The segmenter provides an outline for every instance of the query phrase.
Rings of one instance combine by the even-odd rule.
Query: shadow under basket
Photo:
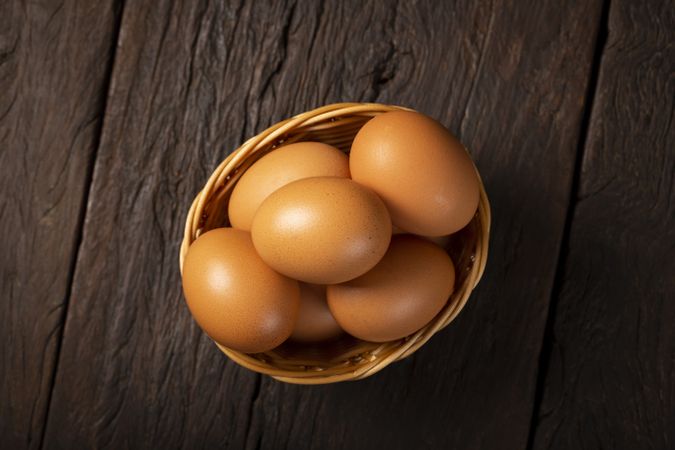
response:
[[[316,344],[301,344],[286,343],[271,351],[255,354],[244,354],[216,343],[220,350],[237,363],[253,371],[269,375],[283,382],[302,384],[320,384],[365,378],[381,370],[393,362],[405,358],[417,350],[437,332],[446,326],[459,314],[482,275],[487,259],[490,222],[490,206],[481,181],[479,207],[472,221],[463,229],[452,235],[445,248],[455,263],[456,271],[455,291],[435,318],[424,327],[408,337],[385,343],[370,343],[348,336],[328,343]],[[410,110],[402,107],[367,103],[340,103],[326,106],[303,113],[274,125],[247,141],[230,155],[216,168],[204,187],[194,200],[187,216],[183,241],[180,250],[180,267],[182,272],[184,258],[191,243],[201,234],[218,227],[229,226],[227,211],[230,194],[239,177],[261,156],[285,144],[302,141],[317,141],[332,145],[347,153],[358,130],[372,117],[389,111]]]

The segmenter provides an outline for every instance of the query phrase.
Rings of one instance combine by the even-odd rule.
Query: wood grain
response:
[[[628,0],[616,0],[611,2],[607,43],[601,62],[600,75],[591,120],[561,284],[554,316],[553,338],[542,405],[539,411],[534,448],[541,449],[663,449],[675,447],[675,270],[675,124],[673,120],[675,92],[675,15],[672,2],[653,0],[637,4]]]
[[[581,2],[571,6],[548,0],[525,6],[523,2],[343,2],[179,2],[128,3],[125,7],[111,90],[73,287],[45,443],[48,448],[98,447],[367,448],[523,448],[527,442],[539,353],[566,211],[600,7],[599,2]],[[418,354],[363,382],[314,387],[288,386],[248,372],[227,361],[192,322],[182,299],[177,260],[184,218],[192,198],[218,162],[247,137],[292,114],[341,99],[405,104],[438,118],[466,142],[479,166],[495,209],[490,265],[482,284],[458,321],[429,342]]]
[[[0,337],[0,449],[39,448],[47,411],[76,250],[78,246],[86,194],[88,190],[94,152],[97,145],[117,27],[117,10],[114,1],[97,2],[95,7],[82,2],[24,2],[9,0],[0,3]]]

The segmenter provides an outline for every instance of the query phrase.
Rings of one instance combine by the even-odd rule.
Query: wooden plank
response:
[[[600,4],[591,1],[563,7],[556,2],[475,2],[438,3],[336,2],[244,2],[238,5],[215,2],[129,3],[125,9],[113,83],[77,268],[47,433],[47,447],[144,447],[387,448],[453,447],[522,448],[527,442],[538,357],[565,216]],[[227,361],[193,324],[182,299],[177,257],[187,207],[216,164],[246,137],[287,116],[322,104],[342,100],[393,102],[412,106],[440,119],[466,141],[478,163],[494,205],[492,254],[486,277],[461,318],[412,357],[363,382],[313,387],[289,386],[250,373]]]
[[[675,93],[675,13],[672,2],[652,0],[638,4],[629,0],[613,0],[610,5],[607,47],[603,54],[570,234],[554,316],[553,340],[545,378],[543,402],[539,411],[534,447],[544,449],[612,448],[616,449],[675,448],[675,258],[675,124],[673,120]]]
[[[80,2],[24,2],[11,0],[0,2],[0,193],[0,232],[2,242],[0,254],[0,429],[0,449],[39,448],[46,417],[76,251],[79,243],[83,213],[101,122],[117,28],[117,9],[113,1],[97,2],[95,6]]]

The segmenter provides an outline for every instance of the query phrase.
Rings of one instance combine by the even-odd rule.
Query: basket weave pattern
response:
[[[318,384],[366,378],[393,362],[409,356],[430,339],[432,335],[449,324],[460,312],[482,275],[486,263],[490,222],[490,206],[481,181],[479,208],[471,223],[452,237],[447,249],[455,264],[457,273],[455,291],[439,314],[423,328],[406,338],[386,343],[373,343],[354,340],[324,355],[304,355],[275,350],[258,354],[246,354],[215,344],[231,359],[250,370],[269,375],[281,381],[302,384]],[[402,107],[377,104],[341,103],[326,106],[303,113],[274,125],[250,139],[226,158],[214,171],[194,200],[188,213],[180,254],[180,267],[182,272],[184,258],[191,243],[201,234],[211,229],[229,225],[227,217],[227,205],[232,188],[247,168],[263,155],[282,145],[299,141],[317,141],[326,143],[348,152],[354,137],[363,124],[376,115],[393,110],[409,110]]]

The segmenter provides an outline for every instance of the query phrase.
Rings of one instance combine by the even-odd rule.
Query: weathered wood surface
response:
[[[98,141],[118,23],[115,2],[105,1],[90,5],[86,2],[25,2],[11,0],[0,3],[0,343],[0,449],[39,448],[52,387],[54,368],[61,337],[75,254],[77,249],[95,149]]]
[[[534,449],[675,449],[675,131],[674,114],[675,86],[675,10],[671,1],[633,2],[629,0],[611,1],[606,48],[603,54],[570,234],[554,316],[554,325],[544,387],[543,402],[538,414]]]
[[[486,2],[332,2],[244,2],[240,4],[213,2],[126,2],[110,91],[77,265],[45,437],[46,448],[108,447],[189,448],[224,446],[235,448],[523,448],[527,442],[533,407],[538,360],[565,219],[601,7],[600,2]],[[438,118],[466,142],[478,163],[494,206],[494,225],[490,260],[484,280],[462,316],[414,356],[365,381],[318,387],[288,386],[248,372],[227,361],[194,325],[182,300],[177,258],[184,217],[192,198],[218,162],[247,137],[284,117],[322,104],[343,100],[391,102],[411,106]]]

